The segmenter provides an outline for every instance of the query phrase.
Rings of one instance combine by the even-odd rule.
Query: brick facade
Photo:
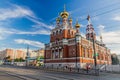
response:
[[[44,54],[45,59],[44,62],[46,66],[65,67],[63,66],[75,67],[76,63],[77,65],[77,67],[83,67],[81,66],[87,63],[92,64],[94,64],[94,58],[93,39],[95,40],[95,50],[97,54],[96,56],[97,62],[98,65],[107,64],[111,64],[111,59],[110,50],[104,45],[99,41],[96,40],[96,36],[95,32],[93,33],[91,33],[90,30],[93,32],[94,30],[93,25],[89,24],[88,23],[86,31],[89,31],[86,34],[86,38],[85,38],[81,36],[79,30],[79,26],[77,22],[76,27],[77,28],[74,28],[71,26],[72,20],[70,17],[69,19],[67,14],[69,14],[70,13],[64,11],[61,13],[61,17],[58,17],[56,21],[57,23],[55,29],[51,30],[50,39],[50,43],[45,45],[45,56]]]

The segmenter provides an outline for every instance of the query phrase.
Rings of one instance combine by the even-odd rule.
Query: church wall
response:
[[[71,21],[69,20],[67,12],[66,13],[62,12],[62,14],[60,18],[57,18],[57,23],[55,29],[54,28],[51,32],[50,39],[51,37],[50,41],[52,45],[50,46],[48,45],[49,50],[44,51],[46,52],[46,60],[45,58],[46,63],[44,64],[50,65],[54,64],[56,66],[61,66],[59,65],[65,66],[67,63],[67,65],[71,65],[75,67],[76,61],[77,59],[77,65],[79,66],[83,65],[87,63],[94,64],[94,52],[92,39],[96,40],[96,33],[94,31],[93,25],[91,24],[89,24],[88,23],[86,31],[87,30],[86,38],[83,38],[82,36],[81,40],[79,40],[80,36],[80,35],[78,35],[79,31],[78,31],[80,27],[80,26],[77,22],[75,26],[76,28],[75,30],[71,25],[70,27],[70,22],[72,25],[72,19]],[[95,49],[97,56],[96,54],[97,64],[111,64],[110,54],[110,50],[108,49],[104,46],[97,45],[99,44],[95,42]],[[62,49],[63,53],[62,57],[54,57],[56,58],[52,57],[57,53],[58,55],[61,46],[62,46]],[[79,42],[75,41],[75,37],[77,41],[77,38]],[[76,35],[79,36],[78,38],[74,36]],[[90,41],[86,39],[90,39],[92,41]],[[88,22],[90,23],[89,20],[88,18]],[[50,48],[54,48],[53,50]],[[77,42],[77,46],[76,44]],[[76,54],[77,52],[77,56]]]

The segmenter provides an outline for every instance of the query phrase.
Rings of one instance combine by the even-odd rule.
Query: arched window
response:
[[[56,36],[58,33],[58,31],[56,31]]]
[[[85,47],[83,47],[83,57],[85,57]]]
[[[89,47],[87,50],[88,58],[90,57],[89,51]]]
[[[72,30],[72,34],[73,36],[73,32]]]
[[[70,34],[70,30],[68,30],[68,34]]]
[[[59,33],[60,31],[60,34],[62,34],[62,30],[60,29]]]

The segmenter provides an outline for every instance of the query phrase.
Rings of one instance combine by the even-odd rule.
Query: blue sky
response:
[[[21,49],[19,48],[25,49],[26,47],[26,45],[30,45],[30,48],[33,49],[37,49],[42,48],[44,47],[44,43],[49,43],[49,38],[50,30],[54,28],[55,24],[55,20],[59,13],[63,11],[63,7],[65,3],[66,5],[66,9],[70,14],[73,19],[73,27],[75,24],[77,18],[81,25],[81,29],[80,30],[82,34],[85,34],[86,31],[85,31],[87,23],[87,22],[86,18],[89,13],[91,17],[91,21],[94,26],[97,35],[98,41],[99,39],[99,35],[102,34],[104,43],[108,44],[107,45],[111,50],[113,52],[120,54],[119,49],[120,51],[120,35],[119,37],[120,31],[120,5],[120,1],[118,0],[73,0],[0,0],[0,50],[2,50],[6,48],[10,48]]]

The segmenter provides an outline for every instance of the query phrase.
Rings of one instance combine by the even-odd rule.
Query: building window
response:
[[[83,47],[83,57],[85,57],[85,47]]]
[[[68,34],[70,34],[70,30],[68,30]]]
[[[73,47],[72,52],[72,56],[75,56],[76,51]]]
[[[55,35],[54,31],[53,34],[54,35]]]
[[[90,57],[89,52],[89,48],[87,49],[88,59]]]
[[[63,49],[60,49],[60,58],[64,57],[63,56]]]
[[[103,60],[103,53],[101,56],[101,60]]]
[[[58,31],[56,31],[56,36],[58,33]]]
[[[55,51],[53,51],[52,56],[53,54],[53,59],[55,59]]]
[[[61,35],[62,31],[61,28],[59,32]]]
[[[99,49],[97,55],[98,53],[98,58],[100,61],[100,55],[101,57]]]
[[[54,51],[52,49],[51,58],[52,60],[53,58]]]

